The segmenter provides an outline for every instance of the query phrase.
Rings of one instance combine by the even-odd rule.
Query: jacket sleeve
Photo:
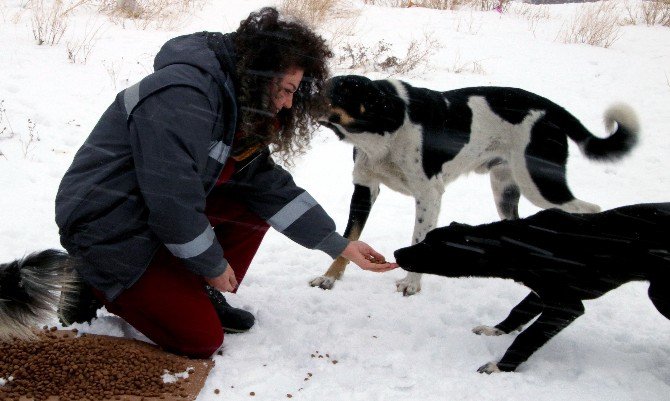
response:
[[[185,86],[174,86],[151,95],[134,109],[130,122],[130,141],[140,190],[149,211],[148,224],[173,255],[182,259],[187,267],[197,274],[207,277],[214,277],[222,274],[228,264],[204,211],[206,195],[199,172],[204,170],[207,161],[211,136],[215,120],[215,113],[205,95],[196,89]]]
[[[236,192],[241,194],[240,200],[246,203],[252,211],[268,222],[274,229],[283,234],[295,242],[307,248],[321,250],[333,258],[339,256],[347,245],[349,241],[336,232],[336,227],[334,221],[308,192],[296,185],[290,173],[274,163],[269,155],[269,151],[265,150],[253,161],[240,169],[233,177],[232,184]]]

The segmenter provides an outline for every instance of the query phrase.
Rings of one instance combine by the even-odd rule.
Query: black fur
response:
[[[519,334],[497,365],[500,370],[513,371],[551,338],[584,312],[582,301],[596,298],[630,281],[650,281],[649,297],[660,313],[670,320],[670,208],[670,203],[632,205],[594,214],[571,214],[555,209],[546,210],[525,219],[504,221],[478,226],[472,226],[456,223],[432,230],[421,243],[395,251],[396,262],[405,270],[451,277],[475,277],[512,279],[530,288],[532,292],[518,305],[513,308],[509,316],[494,327],[502,332],[509,333],[539,315],[536,321]],[[482,367],[480,371],[492,372],[492,363]]]
[[[352,234],[352,230],[359,230],[365,226],[372,204],[372,196],[369,188],[361,185],[354,185],[354,192],[351,199],[350,210],[350,215],[347,226],[343,235],[348,238]]]

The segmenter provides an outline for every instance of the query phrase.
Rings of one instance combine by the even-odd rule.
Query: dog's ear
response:
[[[405,117],[406,106],[405,101],[401,98],[393,85],[387,80],[379,80],[375,81],[370,81],[366,89],[365,101],[363,103],[367,119],[375,122],[377,131],[386,132],[392,132],[398,129],[402,124]]]

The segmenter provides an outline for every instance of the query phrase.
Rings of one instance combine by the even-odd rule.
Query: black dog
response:
[[[556,209],[549,209],[524,219],[504,221],[480,226],[472,226],[456,223],[430,231],[423,242],[395,251],[396,262],[405,270],[451,277],[492,277],[512,279],[530,288],[532,292],[512,310],[507,318],[494,327],[480,326],[473,330],[476,334],[498,335],[512,332],[539,315],[538,319],[518,335],[499,362],[490,362],[479,368],[480,373],[513,371],[551,338],[584,313],[583,300],[594,299],[627,282],[643,280],[650,282],[648,294],[652,302],[661,314],[670,320],[670,203],[632,205],[594,214],[572,214]]]

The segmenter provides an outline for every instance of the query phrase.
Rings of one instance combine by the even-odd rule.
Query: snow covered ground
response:
[[[586,314],[548,343],[515,373],[480,375],[475,370],[483,363],[500,358],[514,336],[480,337],[469,332],[474,325],[498,323],[526,293],[525,287],[505,280],[424,278],[422,293],[406,298],[395,292],[394,282],[405,275],[400,269],[379,276],[351,266],[332,292],[309,287],[308,280],[324,272],[330,261],[326,255],[301,248],[271,230],[237,295],[227,297],[230,302],[254,312],[258,324],[247,334],[226,336],[222,351],[198,401],[247,399],[276,400],[288,398],[311,400],[566,400],[668,400],[670,392],[670,323],[655,310],[646,296],[647,283],[630,283],[586,305]],[[670,182],[670,28],[643,25],[621,26],[619,39],[609,48],[563,43],[556,37],[581,4],[543,6],[541,19],[534,20],[514,12],[441,11],[418,8],[404,9],[365,5],[362,1],[351,0],[348,13],[322,26],[324,36],[331,38],[339,55],[344,44],[373,48],[383,38],[401,57],[408,44],[427,35],[438,44],[428,63],[413,72],[396,76],[414,84],[441,90],[476,85],[517,86],[546,96],[567,108],[596,134],[603,134],[602,113],[612,102],[625,101],[637,111],[643,128],[640,145],[631,156],[616,165],[589,162],[574,148],[569,162],[568,179],[576,196],[607,208],[640,202],[668,201]],[[77,10],[60,45],[37,47],[31,33],[31,12],[23,7],[25,0],[0,1],[0,189],[0,260],[9,260],[46,247],[59,247],[53,205],[56,189],[74,154],[116,93],[151,71],[152,58],[164,41],[179,34],[202,30],[231,31],[251,11],[273,2],[235,0],[211,1],[185,19],[185,25],[173,30],[141,29],[130,21],[114,24],[91,8]],[[351,191],[351,146],[339,142],[330,131],[321,130],[310,153],[300,159],[293,170],[297,182],[309,190],[344,230]],[[362,238],[390,258],[395,249],[409,244],[413,222],[413,200],[383,188]],[[473,175],[462,178],[445,191],[440,222],[486,223],[497,219],[487,177]],[[91,325],[78,325],[80,331],[142,337],[115,317],[105,313]],[[100,28],[86,63],[68,61],[67,45]],[[333,73],[351,73],[346,62],[334,61]],[[520,211],[524,217],[539,210],[523,200]],[[385,77],[384,72],[367,72],[372,78]]]

